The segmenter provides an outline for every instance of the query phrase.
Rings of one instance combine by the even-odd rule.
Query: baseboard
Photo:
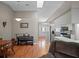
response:
[[[32,43],[35,45],[36,44],[39,44],[35,42],[36,43]]]

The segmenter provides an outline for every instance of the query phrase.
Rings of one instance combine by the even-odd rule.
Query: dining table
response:
[[[0,53],[3,57],[7,57],[6,52],[5,46],[7,45],[12,41],[8,40],[0,40]]]

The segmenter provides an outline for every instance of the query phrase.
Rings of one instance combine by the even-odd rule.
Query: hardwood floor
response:
[[[42,56],[48,53],[49,44],[46,45],[44,40],[40,41],[39,40],[38,44],[34,44],[33,46],[31,45],[18,45],[14,47],[15,54],[14,55],[11,51],[8,57],[9,58],[37,58]],[[43,42],[44,42],[44,43],[43,44]]]
[[[13,52],[11,52],[11,50],[7,52],[10,52],[8,55],[8,58],[38,58],[48,54],[49,48],[50,47],[50,44],[48,42],[45,41],[44,37],[41,38],[41,40],[38,41],[37,44],[34,44],[34,45],[16,45],[16,46],[14,46],[15,55]],[[64,55],[63,54],[55,53],[56,56],[56,58],[70,58],[70,56]],[[48,56],[45,57],[45,58],[48,58]],[[54,56],[53,57],[54,58]],[[44,58],[44,57],[43,58]]]

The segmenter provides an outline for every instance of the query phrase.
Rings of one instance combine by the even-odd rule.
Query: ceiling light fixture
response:
[[[43,6],[44,1],[37,1],[37,8],[42,8]]]
[[[16,21],[21,21],[23,19],[19,18],[16,18]]]

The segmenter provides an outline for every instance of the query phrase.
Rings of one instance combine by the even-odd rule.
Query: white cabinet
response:
[[[72,21],[73,24],[78,24],[79,22],[79,8],[73,8],[75,9],[71,9],[71,13]]]

